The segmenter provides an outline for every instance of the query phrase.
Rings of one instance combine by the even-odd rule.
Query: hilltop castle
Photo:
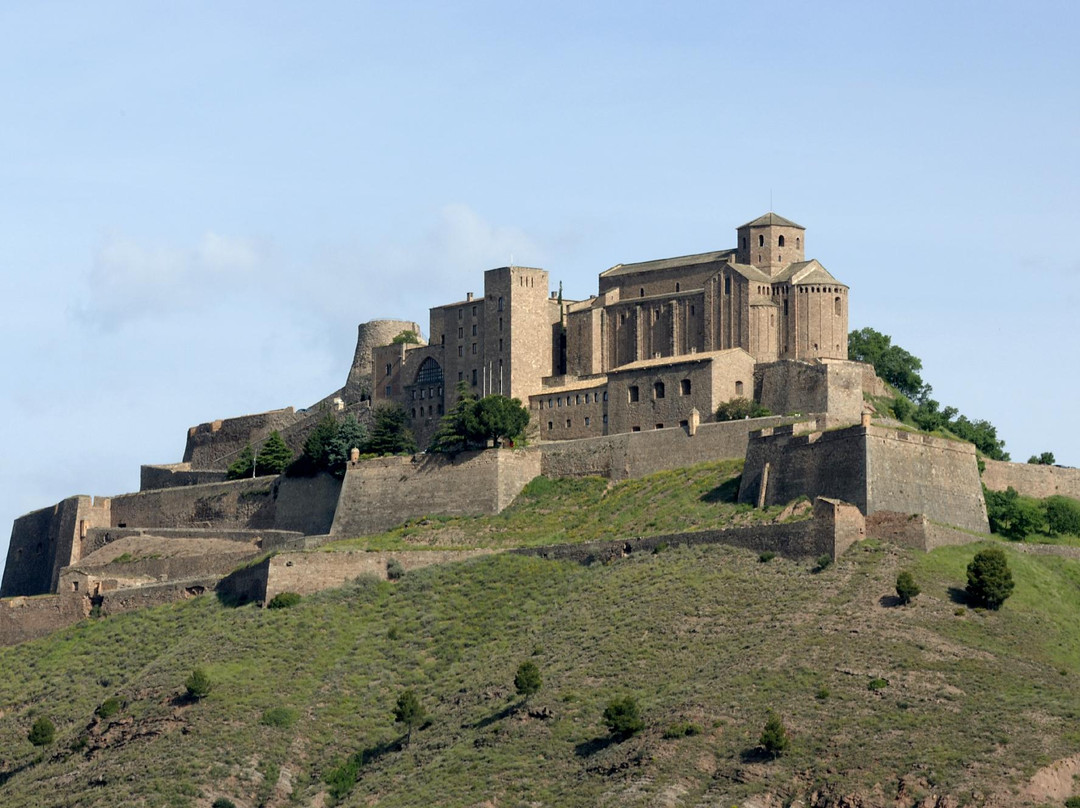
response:
[[[313,591],[361,574],[385,574],[386,559],[376,553],[303,553],[331,539],[374,534],[416,517],[500,513],[535,476],[600,476],[620,480],[716,459],[744,459],[738,499],[759,507],[815,497],[813,521],[667,537],[678,542],[717,541],[800,556],[837,555],[867,532],[921,548],[966,541],[989,528],[973,445],[914,433],[872,418],[872,398],[888,392],[869,365],[847,360],[848,289],[815,260],[805,260],[805,228],[770,212],[737,228],[735,248],[613,267],[600,274],[598,293],[586,300],[564,300],[543,269],[508,266],[485,272],[483,295],[431,308],[427,343],[412,320],[379,320],[359,325],[354,357],[344,385],[313,405],[208,422],[189,428],[182,463],[142,466],[140,492],[109,497],[74,496],[16,519],[0,596],[0,644],[21,641],[82,618],[95,606],[102,615],[190,596],[222,585],[246,587],[244,597],[265,601],[275,590]],[[278,431],[295,452],[327,412],[370,420],[375,407],[391,402],[404,407],[421,447],[427,443],[462,385],[479,395],[498,393],[524,401],[531,415],[529,448],[352,460],[342,480],[326,473],[312,478],[279,476],[227,481],[225,470],[239,452]],[[1080,471],[986,461],[982,482],[992,489],[1080,497]],[[759,402],[775,416],[717,422],[717,405],[741,396]],[[394,558],[412,567],[461,555],[405,551]],[[618,554],[640,545],[627,538],[601,553]],[[236,565],[270,553],[280,553],[238,573]]]
[[[805,260],[805,227],[770,212],[737,228],[737,248],[617,266],[599,274],[599,294],[582,301],[570,301],[551,291],[546,270],[513,266],[486,271],[483,295],[430,309],[430,345],[392,344],[373,349],[372,401],[398,403],[408,411],[421,446],[429,439],[458,384],[463,382],[480,394],[499,393],[527,402],[541,440],[561,440],[688,425],[694,412],[707,421],[720,403],[737,397],[754,398],[754,367],[784,360],[818,363],[847,360],[848,287],[835,279],[817,260]]]

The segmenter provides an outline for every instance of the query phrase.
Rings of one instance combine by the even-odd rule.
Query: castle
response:
[[[17,642],[85,617],[95,607],[104,615],[201,593],[240,576],[253,599],[266,600],[274,590],[312,591],[363,573],[386,571],[379,553],[304,553],[329,540],[377,533],[414,517],[500,513],[536,475],[631,478],[714,459],[744,459],[739,500],[762,507],[804,496],[815,499],[813,524],[774,524],[748,530],[686,534],[677,541],[718,541],[795,555],[838,554],[868,532],[923,549],[970,540],[988,528],[976,452],[971,444],[913,433],[874,415],[872,399],[888,392],[869,365],[847,360],[848,289],[815,260],[805,260],[805,229],[770,212],[737,228],[735,248],[613,267],[600,274],[598,293],[586,300],[564,300],[543,269],[509,266],[486,271],[483,295],[431,308],[427,343],[413,321],[382,320],[361,324],[350,370],[343,386],[307,409],[283,409],[205,423],[189,428],[182,463],[142,466],[140,492],[107,497],[73,496],[15,520],[0,592],[0,643]],[[226,467],[247,445],[259,446],[276,429],[295,452],[326,412],[369,420],[375,408],[390,403],[404,407],[421,447],[430,439],[461,385],[479,395],[496,393],[521,399],[531,414],[529,447],[351,461],[343,477],[226,479]],[[993,489],[1080,497],[1080,471],[987,461],[981,481]],[[717,406],[734,398],[753,399],[775,415],[718,422]],[[407,567],[450,559],[455,553],[395,553]],[[630,539],[600,553],[621,553],[641,544]],[[237,565],[276,552],[239,575]]]

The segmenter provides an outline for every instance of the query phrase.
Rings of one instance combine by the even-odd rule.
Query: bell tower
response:
[[[737,228],[738,245],[737,250],[737,263],[752,265],[770,276],[775,275],[791,263],[805,261],[805,228],[774,213],[770,212]]]

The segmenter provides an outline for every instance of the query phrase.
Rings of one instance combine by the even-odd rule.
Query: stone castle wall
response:
[[[781,504],[801,496],[827,496],[856,504],[866,515],[881,511],[925,514],[930,520],[978,532],[989,531],[979,480],[974,447],[970,444],[874,426],[859,426],[812,434],[795,434],[787,426],[751,436],[739,494],[740,502]]]
[[[791,423],[797,419],[785,416],[770,416],[764,418],[702,424],[698,425],[692,437],[686,429],[678,427],[632,433],[622,433],[576,441],[543,443],[538,448],[542,456],[541,472],[548,477],[602,476],[617,480],[637,478],[653,473],[703,462],[724,459],[740,459],[745,456],[750,432],[763,427]]]
[[[205,423],[189,428],[183,461],[195,469],[224,470],[240,451],[249,444],[255,444],[265,439],[275,430],[281,432],[293,424],[305,418],[304,414],[295,412],[292,407]]]
[[[391,344],[394,338],[405,331],[414,331],[422,341],[420,325],[412,321],[389,319],[382,319],[359,324],[355,352],[343,392],[343,399],[350,404],[359,401],[362,396],[371,396],[372,372],[372,350],[377,347]]]
[[[381,532],[409,519],[432,515],[481,515],[498,513],[508,506],[527,483],[541,473],[541,456],[536,450],[501,449],[461,453],[453,456],[430,455],[378,458],[351,464],[347,470],[330,534],[339,537],[357,536]]]
[[[988,489],[996,491],[1003,491],[1010,487],[1027,496],[1042,498],[1054,495],[1061,495],[1080,500],[1080,469],[1073,468],[997,461],[986,459],[982,480]]]
[[[32,597],[18,597],[0,600],[0,646],[11,645],[44,636],[81,620],[88,616],[90,609],[90,600],[80,595],[64,594]]]
[[[864,405],[863,397],[865,366],[860,363],[837,360],[829,360],[819,363],[810,363],[791,360],[782,360],[767,364],[759,364],[754,371],[754,398],[774,413],[828,413],[828,426],[839,426],[859,423]]]
[[[976,535],[930,521],[925,515],[902,513],[887,511],[878,511],[866,518],[866,529],[867,535],[894,543],[909,546],[926,552],[943,546],[967,544],[980,539]]]
[[[144,465],[140,466],[140,491],[156,490],[165,488],[221,482],[226,480],[226,470],[193,470],[190,463]]]

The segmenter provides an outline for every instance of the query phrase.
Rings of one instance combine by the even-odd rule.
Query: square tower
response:
[[[482,394],[501,394],[527,401],[530,394],[541,388],[541,379],[552,374],[554,326],[560,322],[561,317],[559,301],[549,296],[549,275],[544,269],[509,266],[486,271],[484,275],[483,339]]]
[[[805,228],[791,221],[770,212],[737,228],[738,243],[736,263],[751,265],[763,271],[771,277],[790,264],[803,261],[805,253]]]

